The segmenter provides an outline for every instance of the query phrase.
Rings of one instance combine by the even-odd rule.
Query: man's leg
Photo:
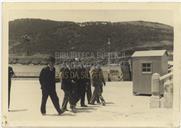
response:
[[[92,97],[91,84],[88,84],[86,89],[87,97],[88,104],[90,104],[91,97]]]
[[[82,85],[81,90],[81,99],[80,103],[81,101],[81,106],[83,107],[87,107],[85,104],[85,85]]]
[[[98,87],[96,85],[94,89],[93,95],[90,101],[91,104],[94,104],[97,96],[98,96]]]
[[[42,114],[46,114],[46,104],[48,96],[48,92],[46,90],[42,90],[42,96],[41,105],[40,109]]]
[[[101,103],[100,100],[101,99],[100,96],[101,95],[98,95],[97,100],[96,98],[97,103],[101,104],[99,103]],[[102,93],[103,88],[101,87],[103,86],[100,86],[99,89],[98,93],[99,92],[100,93],[98,94]]]
[[[56,91],[52,91],[51,93],[50,91],[50,97],[52,101],[54,106],[59,114],[63,113],[62,112],[61,108],[60,110],[59,99],[57,95]]]
[[[68,98],[67,90],[66,92],[64,89],[64,97],[62,105],[62,109],[65,110],[67,110]]]
[[[10,107],[10,98],[11,86],[11,80],[9,80],[8,83],[8,111]]]
[[[102,93],[99,97],[101,100],[101,102],[105,102],[104,97],[103,99]]]
[[[99,96],[97,94],[96,101],[99,105],[100,103]]]
[[[72,92],[73,100],[75,104],[77,103],[78,95],[78,87],[77,86],[79,85],[75,84],[73,86]]]
[[[82,94],[81,90],[82,92],[80,84],[77,84],[76,91],[75,89],[75,94],[74,99],[75,97],[75,103],[77,103],[81,98],[81,92]]]
[[[103,91],[103,87],[101,85],[99,88],[98,94],[100,99],[103,106],[105,106],[105,101],[102,95]]]
[[[100,97],[102,105],[105,106],[106,104],[106,103],[102,95],[102,94],[98,97]]]
[[[75,109],[76,103],[72,94],[72,90],[68,91],[67,92],[68,99],[70,106],[70,107],[72,111],[72,112],[76,113],[76,107]]]

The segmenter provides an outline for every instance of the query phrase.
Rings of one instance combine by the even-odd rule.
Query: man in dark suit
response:
[[[72,63],[72,67],[70,69],[70,74],[72,86],[72,94],[73,98],[73,102],[76,106],[77,101],[78,102],[80,95],[78,91],[79,91],[78,80],[79,80],[78,77],[79,79],[78,71],[78,67],[76,63]]]
[[[87,105],[85,105],[85,100],[86,86],[87,82],[86,69],[82,63],[79,68],[80,75],[78,76],[80,77],[79,80],[79,89],[80,99],[80,103],[81,107],[87,107]]]
[[[45,115],[46,113],[46,103],[49,95],[51,99],[53,103],[53,104],[57,111],[60,116],[63,112],[60,108],[59,101],[59,99],[56,92],[55,81],[55,70],[54,66],[55,62],[55,58],[53,57],[49,57],[48,62],[48,66],[44,67],[41,71],[40,73],[39,80],[41,85],[42,93],[41,110],[42,115]]]
[[[64,92],[64,97],[62,105],[62,109],[68,111],[67,109],[67,105],[69,101],[70,107],[74,113],[76,112],[75,107],[75,105],[72,93],[73,87],[71,79],[71,75],[70,72],[71,74],[70,67],[68,65],[64,65],[61,69],[61,88]]]
[[[10,104],[10,99],[11,85],[11,81],[12,77],[16,76],[15,75],[15,74],[12,67],[10,65],[8,68],[8,110],[9,112]]]
[[[91,96],[92,98],[91,84],[90,71],[90,66],[86,65],[86,91],[88,104],[90,104]]]

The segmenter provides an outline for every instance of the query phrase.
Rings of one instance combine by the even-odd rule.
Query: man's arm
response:
[[[45,69],[42,69],[40,73],[39,80],[39,81],[42,87],[45,83],[45,79],[44,81],[45,77]]]
[[[101,72],[101,76],[103,84],[106,85],[106,83],[104,77],[102,69]]]
[[[12,67],[9,68],[10,72],[9,70],[10,74],[10,76],[13,77],[15,76],[15,74]]]
[[[14,78],[15,74],[13,70],[13,67],[12,70],[12,75]]]

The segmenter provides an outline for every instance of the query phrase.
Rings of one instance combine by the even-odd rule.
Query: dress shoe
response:
[[[71,110],[74,114],[75,113],[77,112],[76,108],[72,108]]]
[[[60,115],[64,113],[66,111],[62,110],[59,112],[58,111],[58,115]]]
[[[89,107],[86,105],[81,105],[81,107]]]
[[[45,116],[47,114],[45,113],[40,113],[43,115],[41,116]]]

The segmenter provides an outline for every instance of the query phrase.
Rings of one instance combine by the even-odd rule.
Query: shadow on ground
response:
[[[15,109],[13,110],[9,110],[9,112],[22,112],[20,111],[24,112],[22,111],[28,111],[28,109]]]
[[[87,107],[77,108],[77,110],[96,110],[97,108],[90,106],[92,107]]]
[[[106,102],[106,104],[114,104],[114,102]]]
[[[76,116],[72,113],[66,113],[66,112],[60,115],[56,114],[47,114],[43,116]]]

